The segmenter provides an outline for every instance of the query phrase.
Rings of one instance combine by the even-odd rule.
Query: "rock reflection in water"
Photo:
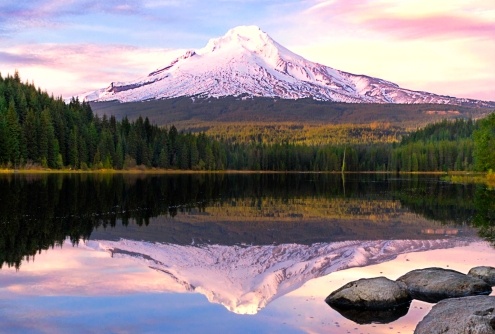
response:
[[[358,324],[370,324],[374,323],[381,324],[387,324],[393,322],[406,315],[409,310],[410,304],[407,304],[384,310],[369,310],[361,309],[341,308],[334,306],[329,306],[333,309],[338,312],[344,317]]]

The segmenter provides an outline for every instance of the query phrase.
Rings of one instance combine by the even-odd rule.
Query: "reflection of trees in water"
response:
[[[448,224],[454,222],[458,224],[467,224],[472,218],[475,212],[473,203],[475,195],[475,185],[451,184],[440,182],[417,182],[417,183],[399,190],[394,193],[400,200],[402,205],[426,218]]]
[[[453,185],[439,184],[434,180],[417,177],[390,180],[391,175],[347,175],[344,184],[339,174],[202,174],[148,176],[91,174],[59,175],[5,175],[0,178],[0,264],[19,267],[24,256],[34,257],[37,252],[63,243],[67,237],[75,244],[81,239],[88,239],[96,228],[107,229],[121,224],[125,226],[132,222],[140,226],[148,225],[151,219],[159,216],[172,217],[182,214],[221,214],[221,210],[244,210],[248,215],[257,210],[269,217],[249,231],[261,243],[282,240],[289,242],[313,243],[326,240],[338,230],[349,230],[349,224],[330,224],[323,219],[337,218],[334,214],[339,209],[345,219],[354,215],[364,216],[371,221],[383,222],[381,214],[398,211],[396,199],[401,199],[402,205],[424,216],[439,220],[473,216],[473,187],[457,188]],[[232,243],[245,232],[242,226],[233,224],[213,225],[208,222],[195,230],[207,240],[211,233]],[[275,219],[270,226],[264,224],[283,210],[286,217],[292,218],[292,224],[280,228]],[[297,222],[303,207],[304,218],[314,215],[321,220],[319,224],[304,225],[304,220]],[[191,229],[171,226],[170,233],[182,233],[189,242]],[[271,233],[272,240],[252,233]],[[169,240],[181,239],[172,235]]]
[[[466,185],[460,184],[430,183],[421,183],[416,187],[410,187],[396,193],[401,200],[401,204],[413,211],[427,218],[442,222],[447,224],[454,222],[460,224],[471,225],[477,228],[479,236],[495,245],[495,191],[490,189],[483,185],[476,185],[470,184]]]
[[[476,209],[476,213],[473,220],[473,224],[478,228],[478,232],[481,237],[488,241],[495,247],[495,190],[490,190],[484,186],[479,186],[476,191],[476,194],[474,204]]]

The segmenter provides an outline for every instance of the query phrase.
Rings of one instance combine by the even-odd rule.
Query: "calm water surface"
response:
[[[198,174],[150,176],[120,175],[3,175],[0,181],[0,332],[43,333],[137,333],[243,332],[247,333],[302,332],[353,333],[412,333],[416,324],[431,308],[430,304],[414,301],[406,314],[398,314],[386,325],[362,315],[344,317],[323,303],[326,296],[349,281],[365,277],[384,276],[394,279],[412,269],[433,266],[447,267],[466,272],[474,265],[494,265],[495,191],[473,185],[453,185],[431,176],[353,175],[301,174]]]

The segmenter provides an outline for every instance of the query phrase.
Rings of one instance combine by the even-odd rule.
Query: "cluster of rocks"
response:
[[[454,270],[439,268],[429,268],[414,270],[400,277],[395,281],[382,277],[362,279],[348,283],[330,294],[324,301],[347,318],[359,324],[374,323],[389,323],[407,314],[411,300],[415,299],[432,303],[437,303],[416,328],[414,334],[455,333],[495,333],[495,297],[489,296],[495,283],[495,267],[473,267],[467,275]]]

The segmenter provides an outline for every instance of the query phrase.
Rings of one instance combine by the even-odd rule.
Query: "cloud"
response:
[[[19,45],[14,47],[0,48],[0,67],[2,71],[2,75],[11,74],[18,70],[23,80],[34,81],[36,85],[57,96],[70,97],[92,89],[96,89],[105,87],[114,81],[120,80],[124,81],[135,79],[163,66],[184,52],[183,50],[171,50],[159,48],[140,48],[122,45],[74,44],[70,45],[48,44],[36,44],[34,45]]]
[[[385,33],[389,33],[400,38],[418,39],[439,37],[444,38],[478,38],[495,39],[495,21],[478,20],[470,17],[464,17],[453,15],[439,15],[437,16],[410,18],[380,18],[369,20],[365,24],[368,28]]]
[[[495,4],[478,1],[451,1],[439,0],[434,3],[418,0],[395,1],[389,0],[374,1],[368,0],[332,0],[330,1],[318,1],[304,11],[304,15],[318,21],[337,22],[347,25],[358,25],[360,30],[365,30],[399,38],[406,38],[417,39],[441,37],[452,37],[495,38]]]
[[[0,64],[7,65],[11,64],[20,65],[24,65],[43,64],[45,65],[50,64],[44,58],[37,55],[31,54],[29,55],[19,54],[8,52],[0,51]]]
[[[96,13],[135,15],[141,15],[143,7],[142,1],[132,1],[110,0],[103,1],[89,0],[71,0],[67,1],[61,0],[51,0],[42,2],[34,0],[25,0],[14,2],[3,2],[0,6],[0,24],[5,32],[19,31],[28,28],[60,28],[68,24],[68,18],[72,16],[85,16]]]

